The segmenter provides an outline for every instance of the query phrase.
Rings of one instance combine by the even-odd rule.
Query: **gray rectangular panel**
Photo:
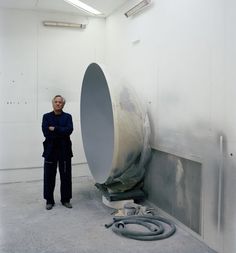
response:
[[[148,196],[148,200],[150,201],[163,210],[168,213],[199,234],[201,233],[201,203],[202,171],[200,163],[182,158],[156,150],[153,150],[153,156],[146,173],[145,184],[145,190]]]

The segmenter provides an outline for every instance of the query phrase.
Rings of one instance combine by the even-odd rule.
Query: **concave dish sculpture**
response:
[[[105,67],[92,62],[87,68],[83,79],[81,95],[81,103],[80,108],[82,137],[86,158],[91,172],[96,182],[100,184],[107,183],[111,183],[114,179],[118,177],[133,164],[142,151],[144,135],[143,126],[144,114],[134,91],[117,76],[112,75]]]

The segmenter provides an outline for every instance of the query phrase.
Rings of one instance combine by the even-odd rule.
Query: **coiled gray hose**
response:
[[[137,215],[133,215],[131,216],[119,217],[115,217],[113,218],[113,222],[104,226],[107,228],[112,227],[113,232],[126,237],[138,240],[148,241],[164,239],[169,237],[175,233],[176,229],[175,225],[170,221],[164,218],[157,216],[144,215],[142,216]],[[126,224],[137,224],[147,228],[149,231],[146,232],[142,231],[137,231],[131,230],[126,227]],[[168,225],[169,229],[165,229],[164,225],[162,224]]]

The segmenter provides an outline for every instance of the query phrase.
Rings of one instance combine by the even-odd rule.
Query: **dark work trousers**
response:
[[[56,181],[57,165],[58,163],[59,165],[60,180],[61,182],[60,188],[61,198],[61,202],[69,202],[72,197],[72,183],[71,164],[71,160],[70,158],[65,161],[60,160],[51,162],[52,161],[44,161],[44,199],[46,199],[47,203],[53,204],[55,203],[54,198],[54,190]]]

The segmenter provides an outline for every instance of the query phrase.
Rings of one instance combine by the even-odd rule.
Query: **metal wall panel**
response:
[[[146,175],[145,188],[148,194],[148,199],[157,206],[177,219],[194,231],[200,234],[201,232],[201,207],[202,199],[201,195],[202,183],[202,168],[200,163],[179,157],[160,151],[153,151],[153,157]]]

